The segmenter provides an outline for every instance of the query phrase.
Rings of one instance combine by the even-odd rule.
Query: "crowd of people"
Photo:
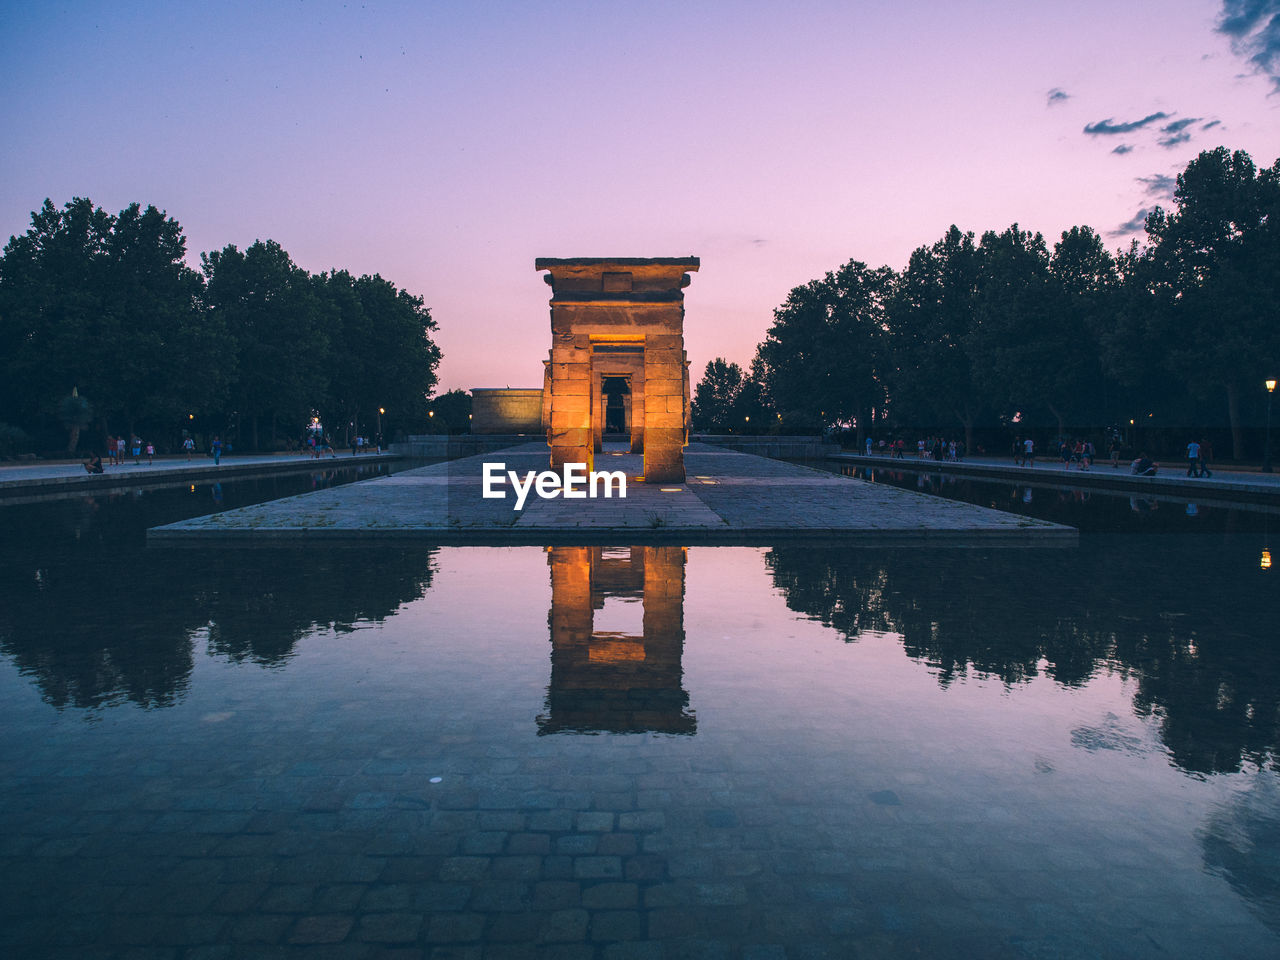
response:
[[[1056,454],[1064,470],[1075,468],[1082,471],[1092,470],[1099,451],[1088,437],[1064,438],[1057,441]],[[935,436],[915,441],[915,455],[917,459],[956,462],[965,459],[965,445],[962,441]],[[1212,447],[1207,439],[1194,439],[1187,443],[1187,477],[1211,477]],[[896,459],[904,459],[909,446],[902,438],[874,440],[868,436],[864,443],[865,456],[886,456]],[[1033,437],[1018,435],[1013,440],[1009,451],[1016,466],[1035,467],[1036,445]],[[1130,474],[1140,476],[1155,476],[1161,467],[1142,450],[1129,463]],[[1121,437],[1111,432],[1107,441],[1107,454],[1113,469],[1119,469],[1122,450]]]
[[[956,462],[963,459],[966,451],[964,441],[935,436],[915,441],[915,454],[918,459],[927,459]],[[904,459],[908,444],[903,438],[888,440],[882,438],[876,441],[869,437],[865,441],[865,452],[868,457],[877,453],[882,456],[889,456],[895,459]]]

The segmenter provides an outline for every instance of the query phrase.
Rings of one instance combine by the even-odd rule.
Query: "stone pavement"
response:
[[[406,471],[390,476],[184,521],[148,531],[152,542],[265,541],[311,537],[346,539],[409,537],[445,544],[520,544],[595,543],[621,536],[629,543],[731,544],[834,540],[984,542],[1075,543],[1076,530],[1057,524],[837,476],[824,471],[699,444],[686,451],[686,484],[627,483],[627,498],[541,499],[531,492],[522,511],[513,510],[514,498],[486,499],[481,496],[482,465],[489,461],[521,473],[549,469],[546,445],[532,442],[505,450]],[[641,457],[618,448],[597,457],[596,470],[621,470],[633,478],[642,470]]]
[[[1212,477],[1186,477],[1186,461],[1173,459],[1159,460],[1159,473],[1153,477],[1132,476],[1129,472],[1129,461],[1123,460],[1114,469],[1109,459],[1099,459],[1090,470],[1080,470],[1077,465],[1066,469],[1057,457],[1038,457],[1033,467],[1016,466],[1009,457],[975,456],[959,462],[936,461],[918,458],[912,453],[901,459],[875,454],[868,456],[849,451],[827,457],[827,461],[859,466],[947,473],[1033,482],[1116,489],[1128,492],[1162,493],[1201,500],[1211,496],[1216,499],[1261,502],[1280,502],[1280,473],[1263,473],[1257,470],[1221,469],[1211,466]]]
[[[397,458],[390,454],[363,454],[354,458],[348,453],[317,460],[302,454],[225,455],[217,466],[211,457],[200,454],[187,461],[184,455],[157,457],[149,464],[144,456],[137,465],[129,457],[124,464],[115,466],[104,463],[104,474],[87,475],[80,461],[0,464],[0,498],[59,492],[90,493],[98,489],[200,478],[315,469],[318,465],[331,466]]]

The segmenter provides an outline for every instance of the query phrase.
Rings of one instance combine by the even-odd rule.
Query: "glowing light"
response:
[[[1262,552],[1260,562],[1260,568],[1264,570],[1270,569],[1272,561],[1270,553],[1268,549],[1264,549]]]
[[[659,489],[662,492],[684,492],[684,488],[680,487],[663,487]]]
[[[1266,388],[1269,393],[1274,392],[1277,380],[1273,379],[1267,379],[1265,383]]]

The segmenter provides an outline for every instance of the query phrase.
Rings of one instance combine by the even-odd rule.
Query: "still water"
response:
[[[1275,646],[1280,590],[1263,562],[1275,516],[1207,507],[1194,528],[1088,526],[1077,549],[858,549],[625,547],[158,550],[144,547],[144,527],[210,510],[214,493],[200,485],[89,504],[81,500],[0,509],[0,952],[7,956],[281,956],[766,960],[820,957],[1262,957],[1280,955],[1280,653]],[[227,483],[223,506],[297,491]],[[1104,512],[1129,505],[1092,496]]]

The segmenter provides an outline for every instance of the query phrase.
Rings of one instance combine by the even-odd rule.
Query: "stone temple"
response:
[[[551,347],[544,374],[542,417],[554,470],[566,463],[586,463],[590,469],[606,435],[628,437],[632,453],[643,453],[644,479],[649,482],[682,482],[690,413],[690,384],[683,338],[683,290],[690,282],[689,273],[699,269],[698,257],[677,258],[537,258],[535,265],[551,288]]]

